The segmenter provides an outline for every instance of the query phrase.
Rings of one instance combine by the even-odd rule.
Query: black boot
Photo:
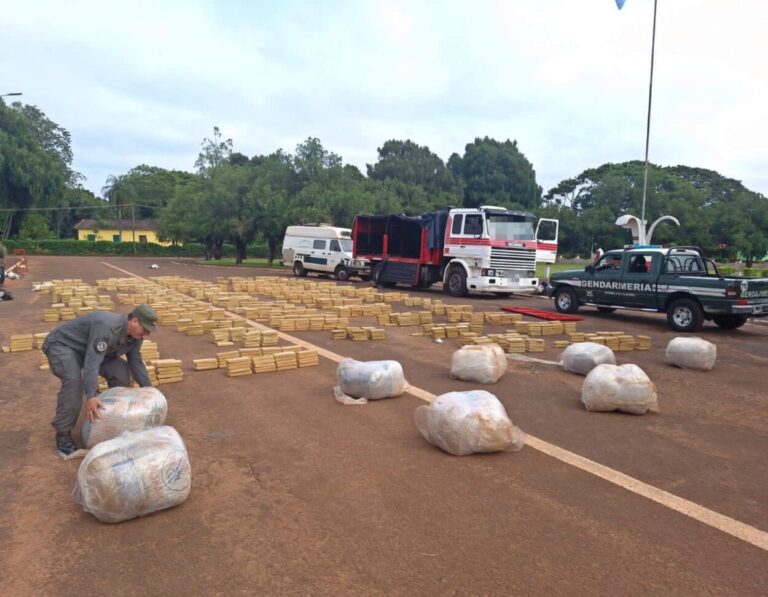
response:
[[[71,437],[71,434],[68,432],[62,433],[57,431],[56,436],[56,443],[58,452],[63,456],[68,456],[77,450],[77,448]]]

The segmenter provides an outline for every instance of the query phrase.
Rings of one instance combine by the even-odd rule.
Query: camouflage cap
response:
[[[139,321],[144,329],[150,332],[154,332],[158,317],[154,310],[148,304],[141,304],[133,309],[133,310],[129,315],[129,317],[136,317]]]

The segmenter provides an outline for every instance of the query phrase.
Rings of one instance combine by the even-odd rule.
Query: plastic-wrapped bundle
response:
[[[620,365],[602,364],[594,368],[586,377],[583,383],[581,399],[587,410],[600,412],[621,411],[632,414],[643,414],[648,411],[658,412],[658,404],[656,387],[643,370],[636,365],[630,364]]]
[[[105,391],[99,397],[104,406],[99,412],[99,418],[92,423],[87,420],[83,425],[82,434],[85,445],[90,448],[101,442],[118,436],[126,431],[134,431],[159,426],[164,423],[167,415],[167,401],[163,394],[154,387],[135,388],[129,387],[115,387]]]
[[[450,377],[457,379],[485,384],[494,384],[503,376],[507,369],[507,358],[502,348],[497,344],[486,344],[484,345],[467,345],[454,352],[452,357]]]
[[[460,456],[476,453],[496,452],[511,448],[514,452],[522,449],[526,435],[513,424],[500,401],[492,394],[482,389],[463,392],[450,392],[439,396],[428,406],[419,406],[415,412],[415,422],[423,437],[432,444],[453,455]]]
[[[616,364],[616,359],[612,350],[608,347],[604,345],[592,342],[578,342],[567,347],[560,355],[560,361],[564,370],[586,376],[589,372],[597,366],[603,364]]]
[[[690,369],[711,370],[715,365],[717,353],[716,345],[701,338],[695,337],[675,337],[668,344],[665,355],[667,363],[686,369]]]
[[[116,438],[102,442],[91,449],[79,467],[74,494],[75,501],[102,522],[114,523],[142,516],[183,503],[188,497],[191,487],[191,469],[186,448],[181,437],[173,427],[161,426],[154,428],[126,433]]]
[[[355,404],[361,404],[369,400],[374,400],[399,396],[404,392],[407,383],[404,377],[403,368],[399,362],[391,360],[362,362],[349,358],[344,358],[337,368],[337,386],[333,388],[337,400],[344,403]]]

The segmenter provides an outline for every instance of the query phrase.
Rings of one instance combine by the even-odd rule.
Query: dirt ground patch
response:
[[[191,337],[162,325],[154,335],[162,357],[182,359],[185,381],[160,387],[169,400],[169,421],[185,439],[192,464],[192,493],[183,506],[117,525],[101,524],[70,498],[79,462],[64,462],[55,455],[51,426],[58,383],[50,372],[38,370],[40,351],[0,354],[0,560],[5,595],[100,593],[116,595],[247,594],[387,595],[632,594],[768,594],[768,560],[763,550],[526,447],[519,452],[457,458],[438,451],[420,438],[412,414],[423,402],[413,395],[346,408],[332,399],[336,363],[322,358],[318,367],[228,379],[222,370],[194,372],[191,360],[220,353],[209,336]],[[699,335],[717,345],[718,363],[712,372],[683,371],[664,364],[664,347],[674,335],[662,316],[644,313],[602,314],[584,308],[578,331],[618,330],[652,337],[653,350],[617,353],[618,362],[639,364],[657,385],[661,413],[642,416],[587,413],[579,402],[582,378],[543,363],[514,363],[499,384],[484,387],[501,399],[513,421],[527,433],[763,531],[768,531],[768,398],[765,379],[768,362],[768,327],[749,324],[737,331],[723,331],[709,322]],[[87,284],[112,277],[175,275],[206,281],[229,276],[275,275],[274,271],[202,266],[171,260],[32,257],[28,276],[5,284],[17,298],[0,304],[0,344],[7,345],[11,334],[45,332],[55,326],[41,319],[50,297],[32,290],[33,281],[80,277]],[[416,327],[388,327],[385,342],[333,341],[327,331],[289,333],[340,355],[363,360],[392,358],[402,363],[409,383],[435,394],[476,386],[449,379],[447,374],[456,339],[439,343],[411,335]],[[410,293],[496,312],[504,304],[552,309],[551,302],[532,297],[453,299],[433,290]],[[540,358],[554,361],[559,353],[548,338]],[[377,325],[371,317],[354,319],[357,325]],[[396,302],[395,310],[417,310]]]

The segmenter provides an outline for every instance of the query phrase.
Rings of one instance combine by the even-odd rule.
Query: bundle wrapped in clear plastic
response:
[[[374,400],[399,396],[404,392],[407,384],[401,363],[391,360],[361,362],[350,358],[344,358],[337,368],[337,381],[338,385],[334,387],[334,393],[338,401],[347,404],[363,404],[370,400]]]
[[[603,364],[616,364],[616,359],[613,351],[608,347],[604,345],[592,342],[577,342],[567,347],[560,355],[560,362],[564,370],[586,376],[589,372],[597,366]]]
[[[665,355],[666,362],[670,364],[681,368],[688,369],[711,370],[714,366],[716,361],[717,353],[716,345],[701,338],[695,337],[675,337],[668,343]]]
[[[658,404],[656,387],[641,368],[633,364],[618,365],[602,364],[594,368],[586,377],[583,383],[581,399],[587,410],[599,412],[621,411],[632,414],[643,414],[648,411],[658,412]]]
[[[191,487],[191,469],[187,451],[182,439],[176,430],[168,425],[144,430],[127,432],[120,436],[100,443],[90,450],[79,467],[76,484],[73,494],[76,502],[102,522],[115,523],[142,516],[183,503],[188,497]]]
[[[484,345],[467,345],[454,352],[452,358],[450,374],[451,378],[486,384],[494,384],[503,376],[507,369],[508,362],[503,349],[497,344],[486,344]]]
[[[450,392],[439,396],[428,406],[421,406],[416,409],[414,417],[416,425],[424,438],[432,444],[453,455],[460,456],[476,453],[496,452],[511,449],[515,451],[522,449],[525,439],[525,434],[513,424],[501,402],[492,394],[482,389],[463,392]]]
[[[167,402],[165,396],[157,389],[151,386],[142,388],[126,387],[114,387],[103,392],[99,397],[104,407],[99,412],[99,418],[92,422],[86,421],[83,425],[82,434],[85,445],[89,448],[101,442],[118,436],[126,431],[134,431],[159,426],[164,423],[167,415]]]

